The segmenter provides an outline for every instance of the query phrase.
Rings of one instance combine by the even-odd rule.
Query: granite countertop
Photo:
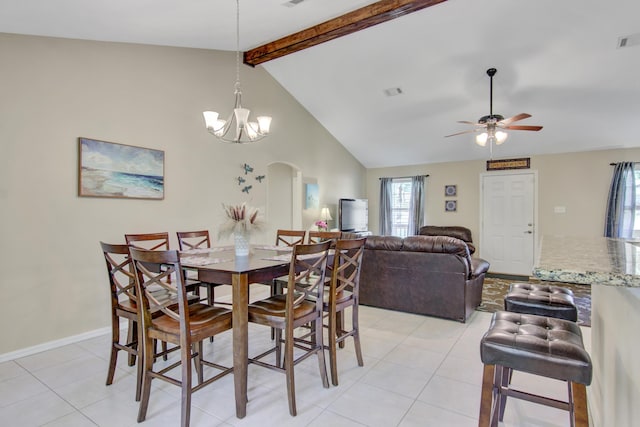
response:
[[[532,275],[541,280],[583,284],[592,284],[629,287],[640,287],[640,242],[621,239],[598,237],[576,237],[544,236],[541,241],[540,249]]]

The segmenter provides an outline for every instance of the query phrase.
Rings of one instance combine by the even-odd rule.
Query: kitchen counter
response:
[[[544,236],[541,242],[539,255],[532,274],[541,280],[565,282],[591,285],[591,328],[582,328],[586,343],[590,341],[589,349],[593,366],[593,380],[587,391],[587,396],[591,426],[598,427],[614,426],[619,427],[636,427],[640,418],[640,365],[637,358],[640,353],[640,341],[637,336],[640,323],[640,248],[637,241],[596,237],[570,237]]]
[[[544,236],[539,246],[540,250],[533,272],[534,276],[541,280],[583,284],[595,284],[612,286],[635,287],[640,287],[640,248],[637,241],[599,237],[572,237]]]

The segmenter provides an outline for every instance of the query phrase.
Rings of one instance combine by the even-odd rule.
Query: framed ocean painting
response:
[[[96,140],[80,137],[79,142],[79,196],[92,197],[145,199],[164,200],[164,151]]]

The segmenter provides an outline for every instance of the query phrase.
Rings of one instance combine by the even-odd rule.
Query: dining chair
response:
[[[348,240],[337,240],[332,263],[330,284],[323,300],[323,310],[328,321],[328,341],[332,385],[338,386],[337,357],[337,345],[344,346],[344,341],[349,337],[353,337],[357,361],[359,366],[363,366],[363,360],[360,340],[358,314],[359,304],[359,281],[362,259],[366,238]],[[352,313],[351,330],[346,331],[344,325],[344,318],[345,310],[351,306]]]
[[[297,244],[303,244],[306,233],[306,230],[288,230],[278,229],[276,236],[276,246],[293,246]]]
[[[189,426],[192,393],[233,371],[233,369],[203,359],[203,340],[228,330],[232,327],[231,310],[198,302],[189,304],[178,251],[153,251],[129,248],[135,271],[137,300],[140,311],[143,352],[143,378],[139,411],[137,421],[142,422],[146,417],[150,396],[152,379],[160,379],[181,387],[181,427]],[[152,349],[154,338],[180,346],[180,361],[154,372]],[[204,366],[219,369],[219,373],[204,380]],[[159,288],[174,296],[170,299],[159,299],[154,295]],[[167,372],[180,366],[180,380],[169,376]],[[193,385],[192,358],[195,365],[197,385]],[[176,278],[171,283],[166,280],[171,274]],[[155,311],[161,313],[158,317],[151,314]]]
[[[335,246],[336,241],[341,238],[341,231],[309,231],[307,238],[307,243],[311,244],[318,243],[328,240],[332,241],[332,247]]]
[[[110,288],[111,312],[112,343],[106,385],[112,385],[119,351],[126,351],[129,355],[129,366],[133,366],[139,354],[138,317],[135,290],[135,276],[129,255],[129,247],[125,244],[111,244],[100,242],[106,263]],[[142,374],[142,364],[138,360],[135,400],[140,401]],[[120,318],[128,320],[128,331],[126,341],[121,344],[120,329]]]
[[[200,231],[176,232],[180,251],[185,251],[211,248],[211,242],[210,235],[208,230],[202,230]],[[215,293],[214,288],[225,285],[220,283],[209,283],[200,281],[199,285],[206,288],[207,292],[207,303],[212,306],[215,302]]]
[[[249,362],[285,373],[289,410],[292,416],[296,415],[294,366],[315,353],[318,358],[319,369],[323,387],[329,387],[324,354],[322,317],[323,313],[323,298],[327,258],[330,241],[311,245],[298,244],[293,247],[286,292],[251,303],[248,308],[248,321],[275,329],[275,345],[270,349],[250,359]],[[302,342],[302,338],[294,338],[294,330],[310,323],[316,326],[311,330],[309,339]],[[271,364],[260,359],[275,352],[275,363]],[[294,347],[304,351],[294,358]],[[282,347],[284,343],[284,360],[282,364]]]
[[[125,244],[112,244],[100,242],[106,263],[110,288],[112,340],[106,385],[111,385],[113,381],[117,362],[118,352],[123,350],[129,354],[128,366],[134,366],[138,357],[135,401],[140,401],[142,378],[141,344],[139,325],[139,316],[135,286],[135,275],[129,252],[129,246]],[[128,323],[128,329],[126,341],[121,344],[120,329],[120,319],[126,319]],[[154,357],[163,356],[176,349],[167,349],[166,343],[163,343],[161,352],[156,352],[154,342]],[[156,298],[166,298],[170,295],[160,290],[156,292]]]

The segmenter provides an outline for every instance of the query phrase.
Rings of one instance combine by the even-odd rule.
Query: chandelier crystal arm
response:
[[[268,135],[270,129],[271,117],[267,116],[261,116],[257,117],[256,121],[249,121],[250,110],[242,107],[242,95],[240,78],[240,11],[239,0],[236,0],[237,7],[236,10],[236,81],[234,87],[235,102],[233,110],[226,120],[219,119],[219,113],[212,111],[207,111],[203,112],[206,129],[220,140],[224,142],[235,143],[245,143],[258,141]],[[234,132],[230,132],[233,128]]]

